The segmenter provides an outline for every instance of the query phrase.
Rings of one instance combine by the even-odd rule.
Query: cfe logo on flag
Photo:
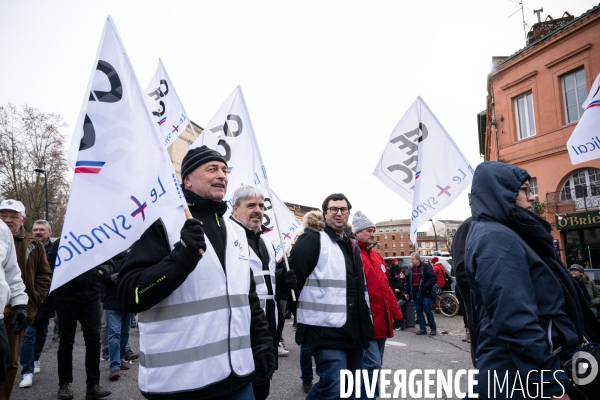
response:
[[[154,221],[168,213],[172,213],[182,206],[182,195],[170,160],[144,99],[144,95],[110,16],[106,21],[99,49],[69,151],[69,163],[75,170],[59,245],[51,290],[58,287],[131,246]]]
[[[269,231],[263,233],[274,244],[277,258],[282,256],[282,239],[286,249],[292,243],[296,235],[304,229],[285,204],[270,189],[266,171],[241,88],[238,86],[230,95],[199,137],[190,147],[198,147],[203,144],[220,152],[228,163],[228,190],[223,200],[228,203],[228,214],[232,208],[232,197],[236,187],[243,185],[251,185],[259,189],[265,198],[265,208],[263,224]],[[277,221],[281,230],[281,239],[276,223]]]
[[[391,134],[381,157],[373,173],[379,179],[390,189],[412,205],[411,220],[411,241],[415,244],[417,228],[452,203],[456,197],[466,189],[471,182],[474,171],[470,164],[421,97],[418,97],[396,126]]]
[[[159,59],[158,67],[154,75],[145,91],[146,95],[144,98],[158,126],[165,147],[169,147],[172,142],[184,131],[189,123],[186,112],[180,100],[169,76],[163,64],[161,59]]]

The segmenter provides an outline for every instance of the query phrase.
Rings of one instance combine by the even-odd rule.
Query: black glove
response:
[[[116,285],[117,285],[117,280],[119,273],[112,273],[110,276],[111,281]]]
[[[253,380],[253,384],[259,385],[268,382],[271,378],[275,370],[276,361],[275,356],[272,350],[268,350],[259,353],[254,357],[255,365],[255,376]]]
[[[181,240],[180,241],[187,251],[196,256],[202,255],[207,250],[204,234],[202,221],[192,218],[186,220],[181,230],[180,235]]]
[[[107,263],[103,264],[102,264],[98,266],[98,273],[102,276],[106,276],[112,272],[113,268],[112,260],[110,264]]]
[[[13,334],[18,335],[26,328],[27,324],[27,312],[26,305],[17,305],[11,307],[11,320],[10,325],[12,329]]]
[[[289,289],[294,290],[297,288],[297,278],[295,272],[296,271],[291,269],[284,273],[284,280],[286,285]]]

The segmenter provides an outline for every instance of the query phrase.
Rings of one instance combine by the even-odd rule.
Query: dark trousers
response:
[[[24,329],[19,335],[14,335],[11,330],[10,323],[11,317],[11,313],[4,313],[4,325],[8,342],[9,354],[8,362],[6,366],[5,379],[4,383],[0,387],[0,400],[9,400],[12,392],[19,365],[19,356],[25,331]]]
[[[73,366],[72,358],[73,348],[78,320],[82,328],[86,350],[85,360],[86,376],[87,374],[86,384],[87,388],[92,388],[95,384],[99,383],[100,377],[100,371],[99,367],[100,357],[100,350],[101,304],[99,299],[83,303],[78,303],[66,301],[56,300],[56,311],[60,321],[59,330],[60,342],[57,354],[59,385],[73,382],[73,377],[72,370]]]
[[[0,384],[1,386],[4,382],[6,374],[6,369],[9,358],[9,346],[6,329],[3,323],[0,323]]]
[[[270,389],[270,381],[267,382],[260,385],[253,385],[252,387],[255,399],[256,400],[264,400],[268,397]]]

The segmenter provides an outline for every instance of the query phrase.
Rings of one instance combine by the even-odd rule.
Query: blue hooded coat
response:
[[[512,227],[519,188],[531,177],[525,170],[511,165],[495,162],[484,162],[477,167],[472,184],[471,205],[473,221],[467,237],[465,259],[467,277],[471,290],[474,308],[473,312],[478,338],[475,357],[479,369],[478,384],[475,391],[482,398],[541,398],[541,389],[546,397],[559,396],[572,385],[561,367],[561,358],[567,358],[580,344],[576,326],[566,312],[565,298],[559,281],[550,268]]]

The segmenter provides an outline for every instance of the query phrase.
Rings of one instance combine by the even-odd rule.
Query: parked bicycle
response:
[[[432,302],[432,308],[434,312],[441,312],[444,316],[448,317],[452,317],[458,314],[460,308],[460,304],[453,291],[443,291],[438,293],[437,297],[437,301]]]

